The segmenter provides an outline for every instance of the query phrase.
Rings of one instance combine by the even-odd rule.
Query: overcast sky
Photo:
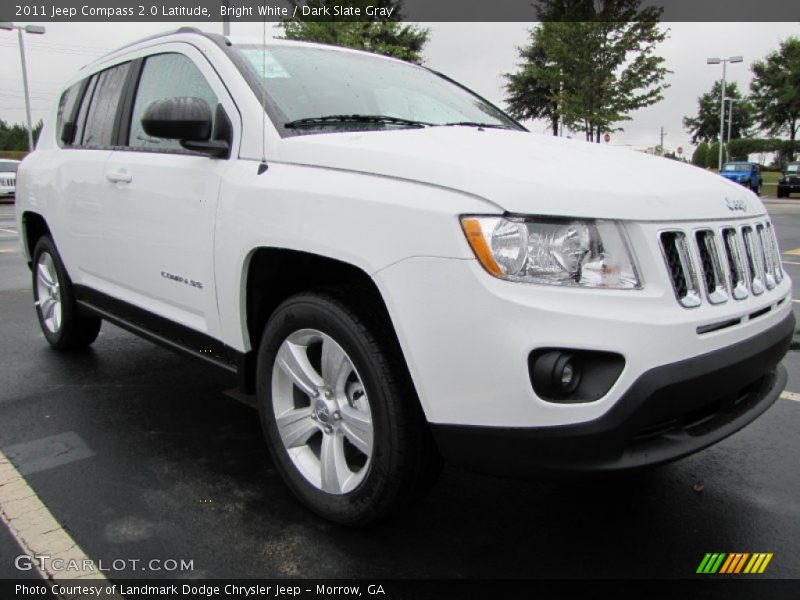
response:
[[[671,86],[660,103],[632,114],[633,120],[622,124],[626,131],[613,134],[611,143],[641,149],[658,145],[660,126],[666,130],[665,147],[672,150],[682,145],[687,153],[691,151],[688,134],[682,128],[682,116],[695,113],[697,96],[708,90],[715,79],[721,77],[721,66],[706,66],[705,57],[743,54],[745,63],[729,65],[728,76],[746,90],[751,79],[750,64],[772,51],[787,37],[800,34],[800,23],[664,23],[670,31],[669,37],[659,48],[672,74],[667,77]],[[432,23],[430,40],[424,52],[426,64],[449,75],[499,105],[504,107],[502,74],[514,69],[517,59],[517,48],[526,43],[531,23]],[[176,28],[176,23],[48,23],[46,35],[26,35],[34,122],[45,115],[55,102],[62,83],[80,67],[104,52],[147,35]],[[0,30],[0,117],[8,122],[24,122],[24,103],[16,35]],[[233,36],[261,36],[261,23],[232,23]],[[203,29],[222,33],[222,24],[195,24]],[[549,127],[544,123],[531,123],[532,131],[547,133]],[[267,24],[268,36],[276,33],[272,24]]]

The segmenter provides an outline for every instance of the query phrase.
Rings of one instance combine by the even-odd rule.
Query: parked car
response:
[[[520,476],[549,472],[607,472],[646,467],[674,460],[714,444],[754,420],[777,399],[787,380],[781,362],[794,333],[790,280],[782,269],[773,226],[760,200],[743,187],[682,164],[625,150],[530,133],[492,104],[429,68],[355,51],[299,42],[234,40],[185,28],[120,48],[85,67],[69,82],[33,153],[20,165],[17,212],[25,255],[32,269],[35,309],[46,341],[60,351],[91,345],[105,320],[236,375],[242,392],[255,393],[263,430],[277,469],[296,496],[320,516],[343,524],[362,525],[386,517],[434,482],[442,458],[460,466]]]
[[[747,187],[760,196],[763,180],[760,165],[756,163],[746,162],[728,162],[723,164],[722,170],[720,174],[726,179]]]
[[[796,193],[800,192],[800,161],[788,164],[778,183],[777,192],[777,198],[788,198],[791,193]]]
[[[9,159],[0,159],[0,199],[14,199],[16,187],[16,174],[20,161]]]

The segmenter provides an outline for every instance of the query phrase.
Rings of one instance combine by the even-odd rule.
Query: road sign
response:
[[[610,133],[606,132],[604,135],[604,139],[605,143],[609,143],[611,139]]]

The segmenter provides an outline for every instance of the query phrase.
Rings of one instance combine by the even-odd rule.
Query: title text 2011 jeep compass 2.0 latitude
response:
[[[33,154],[19,168],[17,211],[25,251],[33,269],[34,297],[44,335],[54,347],[67,350],[91,344],[103,319],[237,373],[242,390],[255,390],[266,439],[280,473],[297,496],[317,513],[341,523],[363,524],[384,516],[434,480],[442,456],[450,462],[488,471],[510,473],[610,471],[663,463],[712,445],[756,418],[776,400],[786,381],[782,359],[793,333],[789,280],[782,271],[775,234],[760,200],[748,190],[714,175],[664,159],[529,133],[499,110],[459,85],[425,68],[354,51],[291,42],[237,43],[190,29],[130,44],[92,63],[69,83]]]

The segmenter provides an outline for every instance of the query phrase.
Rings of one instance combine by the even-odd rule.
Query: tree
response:
[[[664,80],[668,71],[663,65],[664,59],[655,54],[656,47],[668,35],[658,26],[661,9],[653,7],[640,9],[641,0],[540,0],[538,4],[540,25],[531,35],[531,45],[519,51],[523,62],[517,72],[507,75],[507,102],[512,113],[549,118],[556,132],[556,118],[571,129],[584,132],[587,140],[599,142],[603,132],[620,130],[616,123],[630,119],[629,113],[663,99]]]
[[[0,119],[0,150],[5,151],[28,151],[29,147],[28,145],[27,128],[20,124],[16,124],[9,126],[4,120]],[[41,120],[34,125],[33,133],[34,141],[37,141],[42,129],[43,124]]]
[[[683,117],[684,128],[692,135],[692,142],[696,144],[700,141],[712,142],[719,139],[720,127],[720,106],[722,81],[718,80],[714,82],[710,91],[700,96],[697,101],[698,107],[697,117]],[[743,97],[736,82],[727,82],[725,96],[734,99],[733,113],[733,120],[731,128],[731,139],[746,137],[753,126],[754,120],[754,109],[749,100]],[[725,136],[727,140],[728,123],[730,103],[726,102]]]
[[[360,16],[299,17],[281,22],[286,39],[303,40],[353,48],[390,56],[417,63],[422,62],[422,50],[428,40],[429,30],[415,25],[402,23],[401,0],[306,0],[305,5],[314,8],[327,8],[332,11],[335,6],[361,9]],[[365,10],[367,6],[392,9],[391,17],[384,19],[377,16],[365,17]],[[291,0],[293,5],[297,6],[297,0]]]
[[[756,118],[762,129],[773,135],[781,135],[788,134],[791,141],[795,142],[800,124],[800,38],[794,37],[781,43],[778,50],[768,55],[765,60],[755,62],[751,67],[754,77],[751,83],[751,97],[755,108]],[[794,154],[793,145],[789,159],[793,159]]]
[[[561,77],[557,72],[550,73],[550,69],[558,69],[555,65],[548,63],[546,49],[542,42],[541,27],[529,31],[531,41],[529,45],[518,50],[522,62],[517,72],[505,74],[506,84],[505,83],[507,110],[512,116],[519,120],[544,119],[550,121],[553,136],[559,135],[560,114],[557,100]]]
[[[716,169],[720,165],[718,164],[719,160],[720,144],[717,140],[714,143],[710,145],[708,152],[706,156],[706,167]],[[724,155],[723,158],[724,161]]]
[[[692,164],[700,167],[705,168],[707,163],[707,157],[709,150],[708,143],[704,141],[699,144],[696,148],[692,156]]]

